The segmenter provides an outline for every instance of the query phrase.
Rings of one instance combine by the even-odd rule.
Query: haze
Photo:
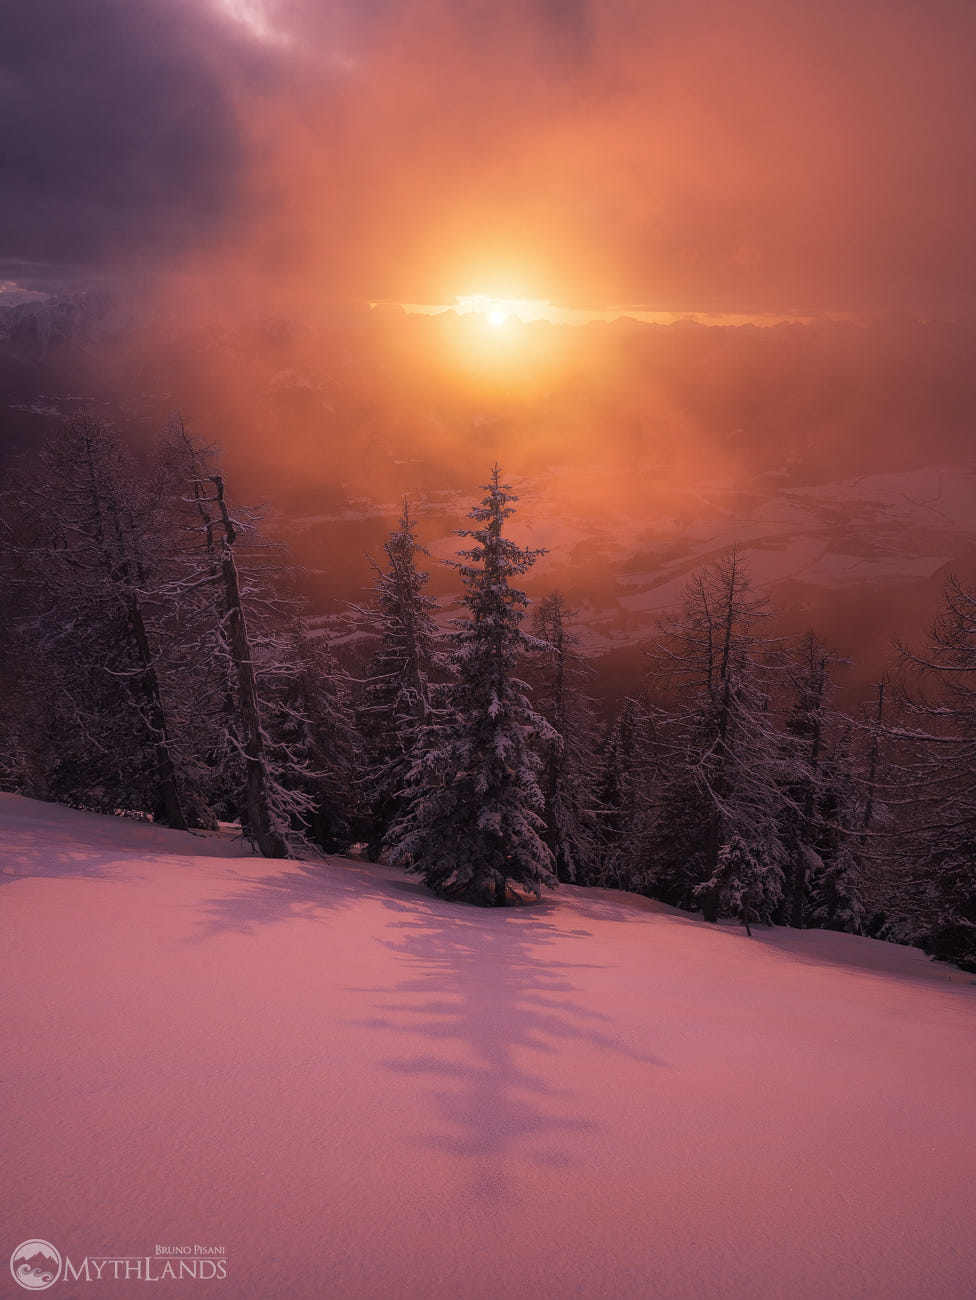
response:
[[[49,414],[78,393],[103,401],[135,434],[162,426],[174,407],[202,434],[224,443],[243,490],[265,493],[329,595],[348,595],[366,581],[361,550],[376,543],[404,491],[422,496],[435,543],[466,509],[494,458],[525,491],[524,526],[533,541],[563,548],[539,581],[561,580],[594,620],[612,605],[617,639],[626,639],[626,575],[682,555],[676,573],[724,545],[783,491],[937,466],[953,480],[969,458],[976,398],[972,378],[976,117],[971,67],[976,11],[969,3],[694,3],[670,5],[565,0],[501,3],[272,0],[34,0],[0,17],[0,275],[5,337],[5,441],[27,450]],[[964,559],[970,540],[949,518],[943,534],[888,552],[901,584],[871,623],[920,625],[946,566]],[[55,294],[94,292],[60,333],[33,316]],[[792,595],[859,640],[830,602],[849,599]],[[484,308],[462,316],[406,313],[474,302]],[[689,532],[711,525],[709,545],[688,543]]]

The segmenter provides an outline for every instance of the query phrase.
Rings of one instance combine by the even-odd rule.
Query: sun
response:
[[[462,315],[473,313],[482,316],[490,326],[497,329],[510,320],[524,323],[543,315],[548,303],[531,299],[501,298],[482,293],[457,295],[455,302],[455,310]]]

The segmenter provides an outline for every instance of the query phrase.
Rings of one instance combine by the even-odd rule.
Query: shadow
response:
[[[584,902],[587,914],[595,919],[625,923],[633,921],[645,923],[649,915],[660,915],[695,924],[702,924],[701,913],[692,913],[638,893],[599,886],[560,885],[564,897]]]
[[[201,917],[201,930],[190,942],[199,942],[221,933],[250,934],[258,927],[297,919],[314,919],[318,915],[370,898],[386,898],[399,883],[377,878],[371,868],[346,859],[315,861],[289,859],[274,873],[250,876],[237,874],[241,887],[235,892],[209,900]],[[256,859],[264,866],[268,859]],[[426,893],[422,886],[415,887]]]
[[[437,898],[418,881],[376,864],[340,859],[320,862],[291,861],[274,871],[238,878],[235,892],[209,901],[192,944],[224,932],[251,933],[264,926],[316,918],[371,899],[377,905],[363,938],[384,950],[391,982],[343,988],[363,1002],[363,1014],[337,1023],[369,1033],[382,1067],[395,1077],[419,1079],[430,1122],[423,1131],[404,1132],[401,1141],[452,1155],[469,1165],[472,1195],[484,1201],[518,1200],[517,1162],[544,1168],[567,1167],[582,1159],[578,1145],[599,1140],[599,1109],[577,1085],[581,1071],[599,1076],[616,1055],[652,1069],[667,1067],[661,1059],[635,1051],[615,1035],[613,1018],[584,995],[588,972],[603,968],[585,961],[589,932],[581,923],[580,910],[550,898],[526,908],[482,909]],[[382,1057],[382,1037],[407,1048]],[[635,919],[647,909],[623,907]]]
[[[839,967],[851,974],[867,976],[942,982],[952,982],[948,968],[939,965],[918,948],[885,940],[816,928],[800,930],[784,927],[771,927],[763,930],[754,929],[754,938],[763,945],[802,965],[814,967]]]
[[[163,860],[189,867],[193,857],[251,858],[250,849],[224,834],[178,831],[134,818],[88,812],[5,794],[0,797],[0,886],[25,878],[73,878],[135,880],[146,874],[138,868]]]
[[[455,1156],[470,1165],[472,1195],[483,1201],[518,1203],[517,1162],[548,1168],[569,1167],[582,1161],[578,1140],[597,1141],[601,1124],[573,1083],[589,1061],[597,1077],[616,1054],[653,1068],[666,1065],[655,1057],[635,1052],[614,1035],[612,1017],[587,1005],[579,986],[596,966],[565,959],[585,941],[588,932],[559,925],[559,904],[547,902],[525,910],[485,911],[429,898],[421,904],[389,897],[384,906],[395,915],[386,928],[397,933],[377,940],[409,974],[394,987],[356,990],[383,997],[373,1004],[378,1015],[354,1022],[358,1026],[417,1039],[417,1051],[389,1057],[381,1063],[394,1075],[426,1078],[434,1122],[428,1131],[403,1138]]]

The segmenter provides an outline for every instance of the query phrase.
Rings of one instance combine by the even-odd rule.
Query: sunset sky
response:
[[[496,461],[518,490],[523,539],[550,549],[532,581],[564,590],[599,646],[639,643],[690,571],[737,543],[795,631],[813,622],[873,681],[895,636],[925,627],[947,570],[972,570],[967,487],[976,418],[976,78],[976,5],[969,0],[490,0],[22,0],[0,6],[0,308],[36,292],[107,289],[63,310],[79,312],[63,347],[48,349],[48,323],[0,348],[0,455],[31,450],[81,393],[136,440],[160,433],[177,412],[198,435],[221,444],[239,497],[269,503],[270,521],[307,567],[314,602],[357,600],[405,493],[411,496],[436,561],[454,554],[457,528]],[[438,596],[451,597],[454,571],[433,565]]]
[[[160,271],[315,299],[451,304],[463,295],[548,301],[562,308],[664,312],[968,315],[976,282],[975,7],[966,0],[796,0],[689,0],[684,4],[623,0],[332,0],[33,0],[5,5],[0,20],[0,278],[38,287]]]

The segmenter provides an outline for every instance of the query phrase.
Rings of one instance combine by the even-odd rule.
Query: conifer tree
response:
[[[897,803],[901,841],[895,848],[898,870],[893,873],[887,888],[887,911],[902,920],[901,929],[932,954],[976,971],[976,588],[951,575],[945,586],[942,604],[921,650],[901,645],[902,677],[898,687],[903,721],[880,728],[886,740],[898,747],[901,789],[891,791],[890,803]],[[889,760],[889,785],[894,766]]]
[[[860,855],[856,847],[860,784],[857,780],[845,720],[830,704],[834,689],[833,669],[848,662],[832,654],[811,630],[801,640],[785,665],[793,697],[786,723],[786,743],[789,762],[788,784],[781,833],[788,860],[785,865],[787,888],[778,918],[799,929],[811,919],[822,924],[827,917],[835,929],[843,912],[854,925],[858,910],[856,882],[859,875]],[[812,891],[814,876],[820,881],[815,909]],[[842,894],[848,897],[847,909],[840,902]]]
[[[863,863],[852,841],[847,839],[838,845],[834,853],[826,860],[814,851],[809,850],[809,921],[818,928],[861,934],[867,917],[861,882]]]
[[[862,759],[855,750],[850,720],[837,713],[833,728],[834,738],[819,768],[816,835],[807,850],[806,893],[803,916],[803,924],[857,934],[862,933],[867,919],[864,884],[868,859],[864,839],[865,801],[865,776]]]
[[[545,837],[554,858],[559,879],[584,884],[595,882],[599,869],[599,847],[594,774],[596,751],[596,725],[592,707],[581,689],[581,682],[591,674],[578,651],[579,639],[569,628],[571,616],[560,593],[555,591],[543,597],[533,612],[533,631],[539,643],[532,661],[535,707],[549,723],[558,739],[545,747],[542,781],[545,803]]]
[[[516,666],[530,647],[521,625],[529,600],[513,583],[543,552],[519,547],[504,535],[504,525],[514,512],[515,497],[495,466],[482,503],[470,512],[477,527],[458,531],[474,543],[455,564],[465,589],[461,602],[469,613],[455,621],[451,653],[456,679],[449,689],[445,713],[422,728],[408,778],[408,806],[387,835],[391,860],[411,867],[440,895],[486,905],[503,906],[520,891],[539,897],[542,885],[555,886],[555,863],[544,837],[544,799],[540,785],[539,746],[557,739],[548,723],[531,707],[527,685],[515,677]]]
[[[771,924],[773,912],[781,897],[781,876],[764,858],[764,847],[747,844],[740,834],[733,834],[721,845],[713,874],[696,887],[695,893],[704,896],[714,896],[719,911],[738,916],[745,926],[747,935],[751,935],[750,921]]]
[[[259,676],[267,701],[267,725],[271,755],[280,773],[279,780],[286,789],[301,792],[309,802],[292,817],[291,833],[297,832],[328,853],[344,853],[350,848],[358,822],[357,777],[360,764],[360,747],[346,678],[336,660],[326,633],[314,633],[304,617],[296,615],[290,628],[279,639],[278,652]]]
[[[417,568],[417,557],[428,555],[417,539],[406,500],[398,526],[385,542],[386,568],[376,567],[372,606],[357,609],[381,641],[368,666],[356,716],[364,747],[363,795],[367,825],[367,850],[372,858],[378,857],[385,836],[404,809],[404,790],[420,730],[432,723],[438,695],[436,679],[442,676],[440,634],[434,620],[437,602],[425,592],[430,573]]]
[[[628,696],[608,730],[599,756],[596,786],[596,800],[599,846],[599,883],[609,887],[640,890],[646,884],[644,865],[647,846],[650,775],[651,726],[646,701]]]

